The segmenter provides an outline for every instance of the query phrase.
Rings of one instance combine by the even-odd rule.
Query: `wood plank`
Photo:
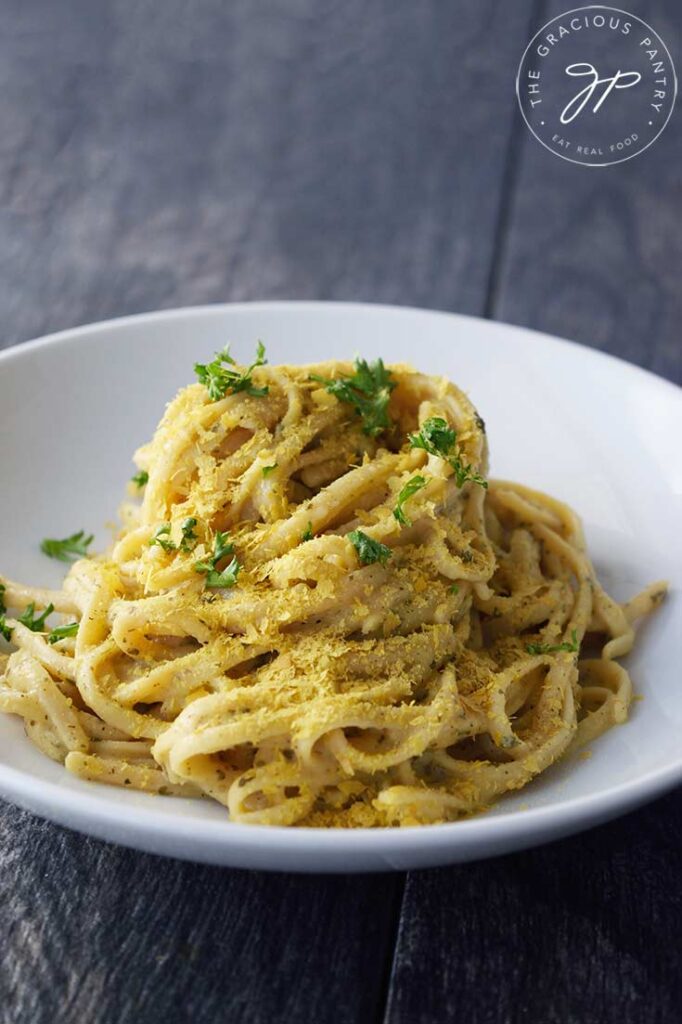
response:
[[[549,847],[457,869],[408,876],[385,1024],[433,1024],[464,1020],[469,1024],[510,1024],[523,1021],[638,1024],[673,1024],[679,1020],[682,989],[676,942],[681,898],[682,793],[678,792],[619,821]],[[600,169],[572,165],[545,151],[518,121],[508,173],[515,186],[502,213],[503,235],[492,274],[488,313],[495,318],[554,333],[618,355],[676,380],[680,380],[682,300],[678,282],[682,248],[677,223],[682,212],[679,172],[682,138],[676,117],[647,153],[619,166]],[[676,0],[637,4],[637,14],[653,23],[674,53],[679,53],[681,23]],[[569,5],[553,0],[538,13],[536,29]]]
[[[44,823],[5,804],[0,804],[0,930],[3,954],[0,960],[0,1020],[36,1024],[141,1021],[150,1024],[182,1021],[209,1024],[219,1021],[332,1021],[344,1024],[375,1019],[383,993],[384,973],[393,942],[392,914],[399,878],[390,875],[368,878],[282,875],[223,870],[135,853]]]
[[[680,166],[682,162],[682,124],[677,110],[659,139],[644,153],[622,164],[599,168],[574,165],[543,149],[522,124],[518,124],[516,181],[518,185],[510,202],[508,229],[499,257],[499,271],[490,304],[493,317],[566,337],[619,356],[678,382],[682,381],[682,345],[680,338],[682,299],[679,278],[682,255]],[[652,0],[636,4],[635,13],[654,26],[675,56],[681,53],[682,25],[678,0]],[[564,0],[550,0],[537,27],[569,7]]]
[[[284,3],[167,0],[161,5],[115,0],[108,3],[7,0],[0,51],[3,76],[0,94],[0,307],[3,311],[2,345],[79,323],[147,309],[230,299],[297,297],[381,300],[481,312],[485,306],[514,100],[510,84],[528,25],[529,3],[471,0],[456,4],[291,1]],[[83,839],[3,804],[0,819],[0,928],[5,940],[0,966],[0,1015],[4,1024],[185,1021],[352,1022],[380,1019],[396,926],[401,878],[304,879],[221,871],[153,858]],[[490,33],[495,40],[495,60],[481,75],[480,54]]]
[[[7,0],[0,50],[4,72],[0,101],[3,135],[0,151],[0,343],[5,344],[84,322],[156,308],[217,301],[268,298],[365,299],[481,313],[484,306],[514,102],[512,83],[518,53],[527,34],[531,1],[469,0],[455,4],[380,1],[369,10],[361,1],[271,3],[168,0],[161,6],[117,0],[108,3]],[[494,38],[496,58],[482,71],[480,57]]]
[[[680,878],[682,874],[682,794],[675,793],[636,813],[577,837],[542,848],[456,869],[415,873],[408,877],[386,1024],[447,1024],[464,1020],[469,1024],[515,1024],[519,1022],[574,1024],[677,1024],[682,996],[682,976],[679,969]]]

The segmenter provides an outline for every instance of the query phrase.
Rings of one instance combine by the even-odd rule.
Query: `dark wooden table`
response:
[[[602,170],[571,165],[544,151],[521,124],[514,92],[515,69],[528,39],[548,18],[572,6],[567,0],[342,0],[1,0],[0,22],[0,345],[77,324],[159,307],[272,297],[368,300],[456,310],[539,328],[614,353],[679,382],[681,373],[682,143],[679,111],[655,146],[632,161]],[[541,849],[454,869],[370,877],[297,877],[212,869],[135,853],[71,833],[0,804],[0,1016],[2,1024],[281,1022],[423,1024],[429,1022],[676,1024],[681,1018],[682,800],[679,792],[610,825]],[[679,65],[682,19],[679,0],[630,0],[627,5],[661,32]]]

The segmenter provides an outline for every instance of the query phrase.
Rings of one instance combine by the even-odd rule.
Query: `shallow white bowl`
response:
[[[361,871],[423,867],[486,857],[558,838],[607,820],[658,795],[682,780],[681,580],[682,394],[675,386],[611,357],[530,331],[456,315],[368,305],[300,303],[261,303],[164,311],[66,331],[0,354],[1,477],[4,511],[0,545],[0,567],[10,578],[57,587],[63,567],[39,554],[38,543],[43,536],[65,536],[81,528],[96,531],[96,546],[103,547],[132,469],[131,454],[152,433],[167,401],[193,377],[192,365],[230,341],[245,360],[259,337],[266,342],[270,363],[349,358],[355,354],[413,363],[427,372],[446,374],[468,391],[487,423],[493,476],[518,480],[570,502],[582,516],[598,573],[619,599],[651,581],[665,576],[674,585],[669,600],[643,628],[629,666],[642,701],[633,705],[631,719],[593,744],[591,758],[570,757],[487,814],[453,824],[396,830],[321,830],[256,827],[229,822],[222,807],[208,802],[163,798],[82,782],[32,748],[17,719],[0,715],[0,792],[9,800],[57,822],[95,836],[153,852],[224,865],[298,871]]]

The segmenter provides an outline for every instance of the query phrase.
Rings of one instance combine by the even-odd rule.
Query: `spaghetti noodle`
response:
[[[633,647],[635,620],[651,611],[665,594],[665,584],[654,584],[624,606],[609,598],[596,579],[578,518],[565,504],[518,484],[489,480],[486,428],[468,398],[451,382],[402,367],[366,363],[268,367],[262,349],[246,370],[222,352],[170,403],[152,441],[136,454],[142,499],[125,502],[119,535],[108,554],[75,560],[60,591],[31,588],[1,578],[0,624],[14,649],[0,656],[0,710],[22,716],[28,736],[45,753],[82,778],[160,793],[210,797],[225,805],[232,820],[260,824],[356,827],[424,824],[451,820],[484,808],[505,792],[522,787],[570,749],[626,719],[632,692],[628,672],[616,661]],[[45,612],[62,614],[63,625],[50,630]]]

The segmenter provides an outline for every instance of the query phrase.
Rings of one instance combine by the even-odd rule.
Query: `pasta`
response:
[[[561,502],[519,484],[489,479],[486,427],[466,395],[449,381],[378,361],[269,367],[261,345],[251,367],[237,367],[227,350],[195,369],[198,379],[170,403],[152,441],[135,454],[139,471],[121,512],[122,526],[109,552],[88,558],[85,534],[43,544],[45,552],[74,561],[59,592],[28,587],[0,576],[0,626],[9,644],[0,655],[0,710],[22,716],[27,734],[40,750],[83,779],[179,796],[208,796],[224,805],[233,821],[258,824],[357,827],[442,823],[484,809],[506,792],[521,788],[563,755],[626,719],[633,691],[627,671],[617,660],[633,647],[635,622],[662,601],[667,585],[655,583],[624,606],[609,598],[596,579],[577,516]],[[53,612],[62,616],[61,627],[46,624]]]

